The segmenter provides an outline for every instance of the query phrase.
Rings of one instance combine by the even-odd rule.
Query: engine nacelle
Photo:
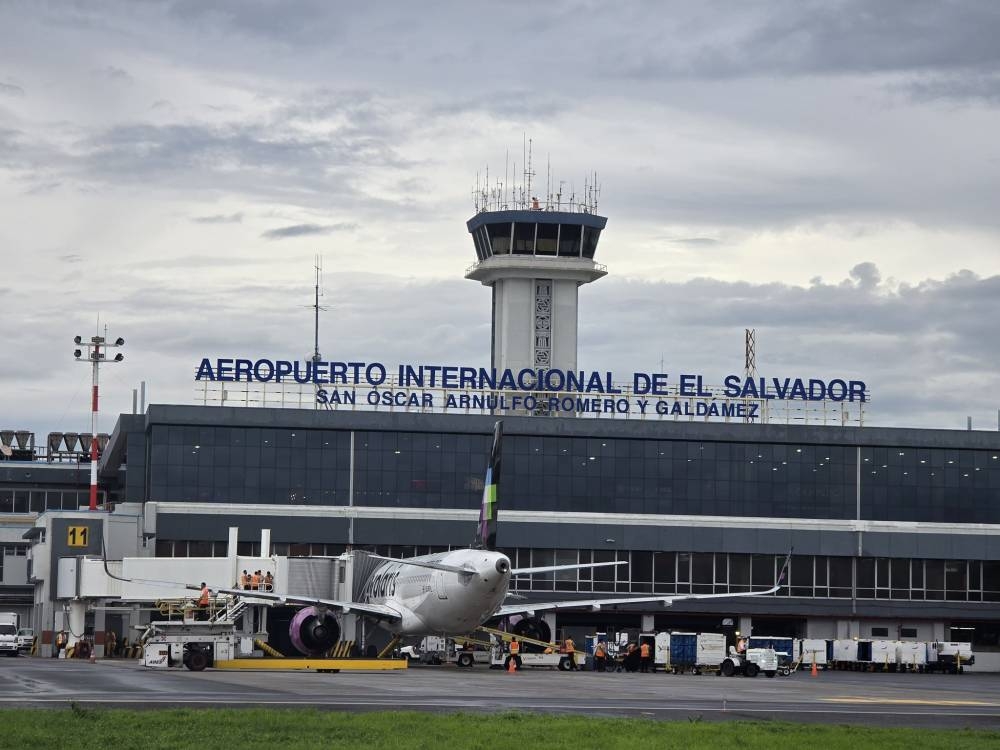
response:
[[[515,635],[530,638],[536,640],[547,642],[551,642],[551,630],[547,622],[540,618],[536,617],[524,617],[511,627],[511,632]],[[545,647],[530,643],[524,643],[523,648],[524,652],[539,653],[543,651]]]
[[[340,626],[332,612],[311,606],[299,610],[292,619],[289,626],[289,636],[294,647],[302,654],[308,656],[320,656],[330,650],[340,640]]]

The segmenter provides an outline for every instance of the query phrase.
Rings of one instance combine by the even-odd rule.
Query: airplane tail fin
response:
[[[497,519],[498,492],[501,462],[502,420],[495,423],[493,442],[490,459],[486,472],[478,526],[474,548],[492,550],[496,549]]]

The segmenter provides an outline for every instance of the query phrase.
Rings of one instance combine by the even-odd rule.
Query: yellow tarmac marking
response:
[[[406,669],[408,665],[407,659],[338,659],[334,658],[320,659],[262,658],[247,658],[232,660],[216,660],[213,666],[218,669],[267,670],[344,670],[381,671]]]
[[[977,706],[994,707],[1000,705],[995,702],[969,700],[911,699],[844,696],[840,697],[822,698],[823,702],[857,704],[885,704],[908,705],[944,706]]]

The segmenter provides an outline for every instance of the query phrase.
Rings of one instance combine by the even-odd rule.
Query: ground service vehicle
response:
[[[739,653],[731,645],[729,654],[722,663],[720,669],[721,675],[729,677],[740,674],[750,677],[756,677],[760,672],[764,672],[767,677],[774,678],[778,671],[778,658],[774,649],[764,648],[747,649],[744,653]]]
[[[19,623],[19,617],[17,613],[11,612],[0,613],[0,653],[10,656],[17,656],[19,651],[18,644],[17,631]]]
[[[34,632],[32,628],[21,628],[17,634],[19,651],[24,652],[30,651],[32,647],[34,639]]]

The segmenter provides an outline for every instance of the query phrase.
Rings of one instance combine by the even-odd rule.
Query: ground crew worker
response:
[[[261,580],[260,571],[258,570],[252,574],[251,581],[251,590],[259,590]]]
[[[649,668],[652,662],[651,649],[649,644],[647,641],[643,641],[639,647],[640,653],[640,671],[643,673],[649,673]]]
[[[265,591],[273,591],[273,575],[269,570],[264,577],[263,582]]]
[[[594,671],[601,672],[606,671],[606,662],[607,652],[605,644],[602,642],[598,642],[595,647],[594,652]]]
[[[206,583],[202,581],[201,585],[201,589],[198,601],[198,607],[202,609],[204,614],[204,619],[209,619],[208,609],[210,601],[210,590]]]
[[[521,645],[515,636],[513,637],[510,643],[510,658],[515,664],[516,669],[520,670],[522,666],[522,662],[520,654]]]
[[[105,658],[113,657],[115,654],[117,642],[117,633],[113,630],[109,630],[106,635],[105,646]]]
[[[575,645],[571,637],[566,637],[564,644],[564,651],[569,658],[568,667],[569,670],[577,670],[577,665],[575,659]]]
[[[55,650],[54,657],[58,657],[60,652],[65,648],[67,641],[67,636],[65,630],[61,630],[56,634],[55,641]]]
[[[239,583],[239,588],[243,590],[249,589],[250,585],[250,576],[247,570],[245,568],[240,576]]]

